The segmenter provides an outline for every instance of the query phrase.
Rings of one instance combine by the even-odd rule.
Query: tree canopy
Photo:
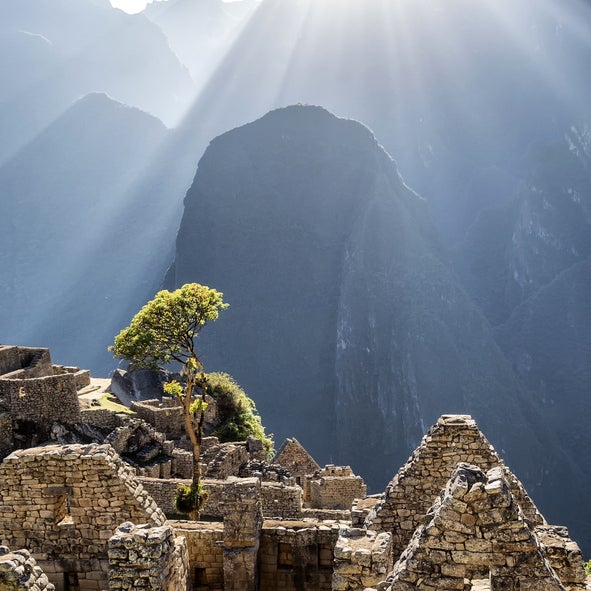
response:
[[[207,322],[218,319],[219,313],[230,305],[223,302],[223,294],[214,289],[192,282],[174,291],[162,290],[135,315],[129,326],[118,334],[111,349],[116,357],[127,359],[136,367],[158,368],[174,360],[184,366],[192,358],[197,365],[196,370],[201,371],[203,367],[199,358],[195,351],[195,339]]]
[[[174,380],[164,385],[165,392],[178,398],[182,406],[186,432],[193,447],[193,477],[191,486],[181,486],[177,492],[177,507],[196,520],[205,497],[200,481],[201,469],[199,461],[206,407],[205,396],[206,377],[202,363],[195,350],[195,340],[206,323],[217,319],[220,311],[227,308],[228,304],[223,302],[223,294],[206,286],[191,282],[172,292],[165,290],[161,291],[136,314],[129,325],[116,336],[114,344],[110,349],[116,357],[127,359],[135,366],[155,369],[174,361],[181,365],[182,384]]]

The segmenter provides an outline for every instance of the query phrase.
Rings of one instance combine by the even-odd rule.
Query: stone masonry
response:
[[[265,520],[263,527],[259,557],[259,591],[331,591],[333,566],[334,547],[342,525],[334,521],[273,521]]]
[[[299,486],[304,486],[305,477],[312,474],[321,468],[300,443],[294,438],[287,438],[284,442],[273,459],[272,463],[281,465],[288,470]],[[306,500],[306,492],[304,489],[304,499]]]
[[[430,429],[404,466],[398,472],[388,486],[383,500],[377,502],[366,520],[366,527],[371,530],[391,532],[394,555],[396,559],[408,544],[413,533],[439,493],[445,486],[456,465],[461,461],[479,466],[486,470],[496,466],[502,466],[513,493],[531,525],[542,525],[544,520],[518,480],[506,467],[492,446],[480,431],[472,417],[464,415],[443,415]]]
[[[562,591],[564,588],[551,566],[537,537],[526,521],[505,477],[503,467],[493,468],[486,473],[476,466],[462,463],[457,466],[448,484],[427,514],[423,524],[417,528],[409,544],[396,564],[389,580],[388,591],[432,590],[439,589],[464,591],[466,581],[489,578],[492,591],[511,591],[521,589],[534,589],[538,591]]]
[[[352,469],[348,466],[341,466],[327,465],[324,469],[316,471],[312,476],[307,478],[308,479],[310,507],[314,508],[335,509],[350,509],[354,499],[366,497],[367,488],[362,478],[353,474]]]
[[[68,424],[78,423],[81,418],[81,411],[78,397],[79,391],[90,383],[90,372],[74,367],[57,366],[51,363],[49,350],[8,346],[0,346],[0,457],[6,457],[14,448],[35,445],[47,437],[52,421],[58,421]]]
[[[566,527],[544,525],[535,528],[535,534],[543,546],[546,554],[554,570],[567,590],[572,591],[585,591],[586,587],[585,582],[585,574],[583,558],[579,547],[575,542],[570,539],[568,531]]]
[[[35,560],[28,551],[23,549],[12,552],[5,546],[0,546],[0,591],[55,591],[54,585],[49,582],[47,576],[37,564]]]
[[[109,590],[114,591],[183,591],[187,590],[188,556],[185,537],[175,537],[172,527],[168,525],[153,527],[146,525],[135,525],[128,522],[121,525],[109,540],[108,545],[109,569]]]
[[[257,559],[263,518],[261,502],[260,480],[256,478],[248,478],[244,479],[230,478],[224,488],[222,507],[224,521],[223,544],[224,587],[225,591],[255,591],[257,587]]]
[[[130,521],[158,526],[165,524],[165,516],[148,495],[131,470],[109,445],[86,445],[50,446],[13,452],[0,465],[0,543],[16,548],[25,548],[35,555],[37,561],[53,582],[62,579],[68,572],[77,577],[80,591],[106,589],[108,568],[107,542],[119,524]]]
[[[261,442],[221,443],[214,438],[204,438],[201,459],[204,473],[218,478],[203,481],[210,496],[201,514],[214,521],[166,521],[165,511],[170,518],[178,517],[173,502],[177,485],[191,475],[192,455],[183,439],[174,442],[143,423],[123,416],[112,422],[103,410],[95,422],[115,427],[108,444],[55,445],[12,452],[0,465],[0,544],[19,549],[11,553],[0,546],[0,591],[53,591],[49,580],[58,591],[92,591],[146,589],[161,591],[290,591],[358,591],[371,587],[386,591],[464,591],[466,583],[487,576],[494,591],[584,591],[583,560],[578,546],[570,540],[565,528],[548,526],[519,482],[505,466],[469,416],[441,416],[382,495],[367,498],[364,482],[347,467],[319,466],[295,439],[287,439],[275,459],[277,467],[266,463]],[[10,380],[38,384],[56,376],[62,386],[74,376],[73,388],[79,388],[86,378],[75,369],[52,366],[48,351],[0,347],[0,371],[10,375],[0,379],[0,390],[11,395],[0,397],[0,436],[12,437],[12,429],[25,436],[31,423],[13,402],[22,398]],[[36,421],[50,421],[59,408],[45,408],[49,399],[68,413],[67,396],[35,390],[41,409]],[[167,425],[173,419],[168,403],[144,404],[146,415]],[[71,389],[72,400],[81,392]]]
[[[351,528],[344,531],[337,541],[334,551],[334,572],[332,582],[332,591],[344,591],[361,590],[368,587],[372,587],[384,579],[393,566],[391,536],[389,532],[378,533],[356,528]]]

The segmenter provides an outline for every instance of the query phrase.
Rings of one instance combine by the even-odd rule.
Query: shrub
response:
[[[268,456],[272,456],[274,451],[272,438],[267,436],[253,400],[247,396],[243,389],[235,382],[231,376],[225,373],[212,373],[207,375],[206,389],[209,395],[213,397],[217,404],[220,417],[220,424],[211,434],[217,436],[221,442],[242,441],[251,436],[261,441]]]
[[[208,493],[203,489],[201,481],[198,486],[190,485],[179,485],[176,492],[175,505],[179,512],[187,514],[198,513],[202,508],[208,497]]]

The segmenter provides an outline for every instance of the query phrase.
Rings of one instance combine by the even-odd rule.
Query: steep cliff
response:
[[[513,201],[499,208],[490,208],[480,214],[457,250],[457,265],[464,283],[494,325],[507,320],[514,308],[554,280],[561,272],[586,259],[591,253],[591,124],[585,121],[568,129],[560,140],[532,146],[528,160],[524,164],[524,181]]]
[[[571,459],[583,491],[588,491],[591,481],[591,471],[586,453],[591,445],[591,436],[588,425],[588,418],[591,412],[589,389],[591,376],[591,257],[558,274],[547,286],[543,287],[514,310],[509,320],[496,330],[498,342],[512,362],[515,370],[531,392],[545,423],[551,427],[559,438],[562,447]],[[591,547],[591,513],[585,500],[573,505],[565,502],[558,496],[550,500],[554,512],[573,524],[572,531],[585,549]],[[543,475],[546,482],[549,475]]]
[[[510,197],[523,172],[522,156],[532,141],[550,139],[588,107],[591,96],[590,77],[582,76],[591,58],[583,23],[590,22],[591,7],[577,0],[563,0],[559,9],[535,0],[497,0],[490,2],[451,0],[263,0],[193,105],[184,125],[187,134],[203,148],[213,136],[257,118],[271,109],[299,102],[322,105],[332,112],[365,122],[395,156],[406,178],[432,206],[435,222],[450,245],[455,243],[482,209]],[[493,178],[486,171],[497,170]]]
[[[203,157],[185,201],[185,210],[177,240],[175,264],[168,276],[170,286],[196,280],[222,290],[231,307],[220,321],[205,332],[201,346],[207,368],[229,370],[255,398],[266,424],[280,436],[294,435],[321,461],[348,462],[366,477],[373,488],[381,487],[398,467],[429,424],[445,411],[473,413],[499,449],[504,451],[535,495],[539,465],[550,470],[561,468],[559,445],[541,424],[498,347],[486,320],[460,287],[447,262],[423,200],[404,184],[394,163],[365,126],[335,117],[321,108],[296,106],[271,112],[259,120],[214,139]],[[572,478],[564,461],[561,478]]]

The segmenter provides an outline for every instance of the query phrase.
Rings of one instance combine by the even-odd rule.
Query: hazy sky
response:
[[[113,7],[119,8],[129,13],[136,13],[141,11],[145,8],[146,4],[155,0],[110,0]],[[240,1],[238,0],[222,0],[226,2],[231,1]]]

